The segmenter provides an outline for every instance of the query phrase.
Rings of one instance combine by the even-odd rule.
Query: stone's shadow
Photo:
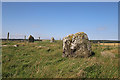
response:
[[[95,55],[95,52],[92,51],[90,57],[91,55],[91,57]]]

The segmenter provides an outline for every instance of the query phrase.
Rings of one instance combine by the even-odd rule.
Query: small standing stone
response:
[[[40,42],[41,41],[39,36],[38,39],[39,37],[38,41]]]
[[[39,39],[40,41],[40,36]]]
[[[28,42],[34,42],[34,38],[31,34],[28,39]]]
[[[55,41],[54,37],[52,37],[50,42],[54,42]]]

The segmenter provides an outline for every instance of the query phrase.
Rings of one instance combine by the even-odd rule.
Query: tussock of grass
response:
[[[52,43],[51,43],[48,41],[44,41],[42,42],[36,41],[33,43],[27,43],[14,41],[8,42],[3,41],[2,45],[12,45],[16,44],[20,45],[17,47],[3,47],[2,50],[2,70],[3,74],[2,75],[5,79],[5,77],[10,78],[50,78],[118,78],[118,58],[111,58],[107,57],[106,58],[101,56],[100,52],[103,51],[110,51],[116,55],[116,57],[119,55],[117,55],[118,53],[118,48],[116,47],[110,47],[94,45],[93,43],[92,47],[92,51],[96,54],[94,56],[87,58],[63,58],[62,55],[62,41],[59,41],[59,40]],[[47,48],[36,48],[36,46],[44,46]],[[24,47],[23,45],[24,43]]]

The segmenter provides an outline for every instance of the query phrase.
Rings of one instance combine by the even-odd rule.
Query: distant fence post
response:
[[[9,39],[9,33],[8,31],[7,38],[7,42]]]
[[[24,41],[26,41],[26,36],[24,36]]]
[[[40,41],[40,36],[39,38],[39,43]]]

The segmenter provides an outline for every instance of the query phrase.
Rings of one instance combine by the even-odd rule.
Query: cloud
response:
[[[39,36],[41,39],[50,39],[50,36],[47,34],[43,34],[35,32],[36,33],[33,33],[34,38],[38,39]]]
[[[27,40],[30,34],[15,33],[13,34],[14,33],[10,33],[9,37],[10,35],[10,39],[24,39],[25,35],[26,36]],[[49,35],[45,34],[33,33],[32,36],[36,39],[38,39],[39,36],[41,39],[50,39],[51,37]],[[1,38],[6,39],[7,37],[7,33],[3,33]]]
[[[23,39],[25,35],[26,34],[21,34],[15,33],[17,34],[10,34],[10,39],[20,39],[18,38]],[[7,34],[2,34],[2,38],[7,38]]]
[[[103,31],[107,30],[107,27],[98,27],[97,30],[99,31]]]
[[[38,28],[40,26],[38,25],[32,25],[32,28]]]

